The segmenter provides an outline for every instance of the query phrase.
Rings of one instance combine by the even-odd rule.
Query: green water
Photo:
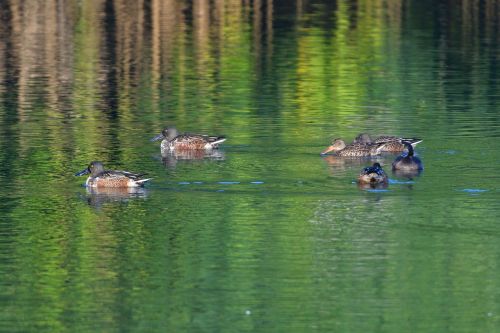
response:
[[[500,1],[492,0],[452,2],[410,1],[222,1],[195,0],[191,1],[0,1],[0,291],[0,332],[500,332],[500,178],[498,171],[500,156]],[[362,132],[424,138],[416,148],[425,168],[422,174],[410,179],[392,174],[389,167],[396,155],[385,155],[376,159],[391,176],[387,190],[370,191],[358,188],[354,181],[362,168],[374,162],[370,159],[352,160],[318,155],[336,137],[349,141]],[[213,158],[187,159],[162,158],[158,144],[148,141],[167,125],[176,125],[178,130],[228,136],[219,154]],[[86,178],[73,175],[93,160],[100,160],[109,168],[148,173],[153,179],[143,191],[89,191],[82,186]]]

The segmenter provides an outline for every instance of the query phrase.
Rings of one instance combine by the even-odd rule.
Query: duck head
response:
[[[345,142],[342,139],[338,138],[332,141],[331,145],[327,147],[324,151],[321,152],[321,155],[324,155],[330,152],[334,152],[339,151],[345,148],[346,146]]]
[[[178,133],[175,127],[167,127],[159,134],[150,140],[152,142],[161,140],[166,139],[169,141],[173,140],[174,138],[178,136]]]
[[[104,171],[104,167],[102,163],[98,161],[92,161],[87,168],[76,173],[75,176],[80,176],[88,174],[90,174],[93,176],[97,175],[102,172]]]
[[[366,133],[361,133],[355,138],[353,142],[356,143],[361,143],[365,144],[370,143],[372,142],[371,137]]]

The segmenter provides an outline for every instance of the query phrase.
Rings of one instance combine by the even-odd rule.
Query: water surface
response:
[[[7,1],[0,3],[0,193],[0,328],[6,332],[143,332],[333,332],[477,332],[500,331],[500,269],[499,182],[500,28],[498,0],[437,4],[427,1],[134,1]],[[394,154],[371,159],[345,159],[318,155],[334,138],[341,137],[349,141],[362,132],[422,137],[416,151],[426,167],[420,175],[408,178],[390,173]],[[159,144],[149,142],[166,125],[176,125],[178,130],[228,136],[220,152],[212,156],[161,156]],[[82,186],[86,179],[72,176],[93,160],[100,160],[109,168],[145,172],[155,179],[143,190],[88,190]],[[355,181],[360,170],[377,160],[391,176],[388,188],[380,190],[359,189]]]

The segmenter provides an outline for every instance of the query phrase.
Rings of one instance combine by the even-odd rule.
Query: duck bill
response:
[[[90,172],[89,168],[87,168],[83,170],[76,173],[75,176],[80,176],[85,175],[90,173]]]
[[[332,146],[334,145],[327,147],[327,148],[319,154],[324,155],[325,155],[334,150],[335,148]]]
[[[156,136],[149,140],[152,142],[158,141],[164,138],[163,134],[161,132],[160,134]]]

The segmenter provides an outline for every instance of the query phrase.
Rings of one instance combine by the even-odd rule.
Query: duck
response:
[[[388,177],[382,168],[380,163],[376,162],[372,166],[364,168],[361,172],[358,177],[358,184],[367,184],[371,185],[386,184],[388,183]]]
[[[209,150],[216,149],[220,143],[226,141],[226,137],[222,136],[212,136],[186,133],[180,135],[175,127],[166,127],[161,133],[150,140],[151,142],[162,140],[161,145],[161,151],[186,150]]]
[[[321,152],[321,155],[325,155],[331,152],[336,156],[361,157],[372,156],[379,155],[383,147],[386,143],[385,142],[375,143],[353,143],[346,145],[345,141],[339,138],[337,138],[332,141],[331,145]]]
[[[141,174],[118,170],[105,170],[102,162],[96,161],[91,161],[87,168],[76,173],[75,176],[80,176],[90,174],[85,183],[86,186],[95,188],[100,187],[112,187],[116,188],[133,187],[139,187],[143,185],[152,178],[144,178],[145,173]]]
[[[414,149],[412,143],[408,141],[402,141],[406,148],[408,152],[405,152],[396,158],[392,164],[392,170],[397,171],[397,170],[407,172],[412,172],[419,171],[423,170],[423,165],[421,161],[418,157],[414,155]]]
[[[398,152],[402,152],[405,150],[405,146],[401,141],[406,141],[410,143],[413,148],[419,143],[423,141],[422,139],[418,138],[407,138],[399,137],[395,136],[385,135],[380,136],[373,140],[371,138],[369,134],[365,133],[361,133],[354,139],[353,143],[361,143],[365,144],[374,143],[380,143],[385,142],[386,144],[382,147],[381,152],[390,152],[394,153]]]

